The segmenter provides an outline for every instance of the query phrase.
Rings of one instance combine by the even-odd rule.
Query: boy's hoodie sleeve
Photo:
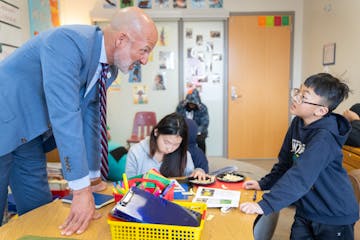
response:
[[[331,140],[335,141],[331,133],[325,130],[321,130],[307,143],[305,151],[294,161],[293,166],[275,183],[270,192],[263,195],[263,199],[258,203],[266,215],[280,210],[283,208],[288,206],[302,197],[307,194],[318,178],[323,169],[327,167],[334,152],[332,148],[336,142],[329,144]]]

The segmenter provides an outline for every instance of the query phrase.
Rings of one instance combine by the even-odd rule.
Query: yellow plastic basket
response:
[[[139,223],[131,222],[115,221],[108,219],[108,223],[110,226],[111,235],[113,240],[200,240],[201,232],[203,228],[207,208],[205,203],[181,202],[174,201],[178,204],[189,209],[196,211],[202,214],[201,225],[197,227],[183,226],[171,225],[153,224]]]

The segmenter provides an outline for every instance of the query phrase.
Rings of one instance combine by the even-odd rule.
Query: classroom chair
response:
[[[348,174],[353,187],[354,193],[358,201],[359,204],[360,202],[360,169],[354,169],[356,170],[351,170]]]
[[[253,230],[254,232],[254,239],[257,240],[271,240],[275,230],[278,220],[279,216],[279,212],[274,212],[274,213],[267,215],[259,215],[255,221]]]
[[[133,128],[131,136],[127,141],[129,148],[131,144],[140,142],[143,139],[147,136],[149,136],[153,128],[157,123],[156,118],[156,112],[146,111],[142,112],[137,112],[135,115],[133,124]]]

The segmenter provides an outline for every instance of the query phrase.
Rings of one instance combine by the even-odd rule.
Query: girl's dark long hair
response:
[[[164,117],[153,129],[150,135],[150,155],[153,157],[157,149],[157,137],[161,135],[177,135],[181,137],[182,141],[180,145],[174,152],[164,155],[162,164],[160,169],[160,173],[166,177],[178,177],[183,176],[187,161],[187,153],[188,131],[187,126],[183,116],[177,113],[173,113]],[[155,129],[157,132],[157,136],[155,136]]]

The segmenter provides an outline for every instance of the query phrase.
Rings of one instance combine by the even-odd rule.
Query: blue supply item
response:
[[[191,210],[162,198],[157,197],[150,193],[136,187],[132,187],[128,192],[117,204],[111,211],[112,216],[119,219],[127,221],[145,223],[160,224],[184,226],[193,226],[195,227],[200,226],[201,218],[201,213]]]

